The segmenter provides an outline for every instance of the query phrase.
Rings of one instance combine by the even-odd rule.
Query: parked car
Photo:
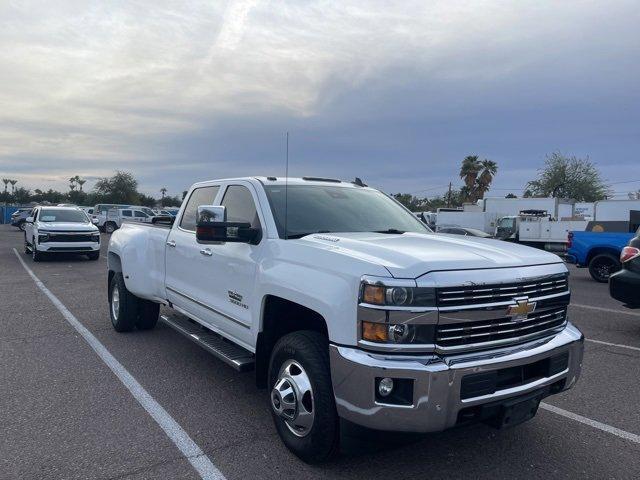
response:
[[[620,256],[621,270],[611,276],[609,282],[610,293],[612,297],[622,302],[627,306],[631,308],[640,308],[640,228],[636,237],[630,240],[629,245],[623,248]]]
[[[147,207],[138,208],[130,207],[122,209],[112,209],[108,211],[106,220],[104,226],[105,233],[113,233],[114,231],[122,226],[123,222],[155,223],[159,222],[172,223],[174,217],[170,215],[156,215],[155,212]]]
[[[568,243],[567,262],[574,263],[579,267],[588,267],[591,277],[598,282],[606,283],[609,279],[610,275],[618,271],[621,267],[620,258],[620,254],[622,250],[628,243],[630,239],[634,237],[634,233],[579,231],[571,231],[568,236]]]
[[[25,227],[26,219],[30,214],[33,209],[31,206],[27,208],[20,208],[12,213],[10,221],[11,225],[16,227],[24,231]]]
[[[393,198],[361,184],[314,178],[282,179],[272,177],[217,180],[197,183],[188,191],[187,202],[171,228],[125,222],[111,237],[108,256],[109,312],[115,331],[150,330],[158,321],[160,303],[173,308],[162,321],[239,371],[255,368],[257,386],[269,388],[268,405],[281,440],[291,451],[307,462],[321,462],[338,451],[340,418],[374,429],[411,432],[431,432],[485,420],[497,426],[515,425],[534,417],[541,399],[573,387],[580,374],[583,352],[583,336],[566,315],[570,297],[567,268],[557,255],[516,244],[490,240],[484,242],[435,234]]]
[[[459,235],[478,237],[485,238],[493,238],[492,235],[480,230],[471,228],[453,226],[451,227],[443,227],[438,229],[438,233],[454,234]]]
[[[24,241],[24,248],[25,254],[30,254],[35,262],[40,261],[44,255],[60,253],[77,253],[86,254],[90,260],[98,260],[100,253],[100,232],[83,210],[76,207],[56,207],[38,206],[33,209],[33,213],[26,219]]]

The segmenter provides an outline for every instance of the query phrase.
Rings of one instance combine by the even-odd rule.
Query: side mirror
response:
[[[33,223],[34,221],[34,217],[30,216],[25,219],[25,221],[28,223]]]
[[[97,218],[93,217],[92,219],[91,217],[91,222],[95,225],[97,225],[99,222]]]
[[[250,223],[246,222],[226,222],[226,207],[220,206],[205,205],[198,207],[196,221],[196,238],[198,243],[206,244],[226,242],[247,243],[255,244],[259,242],[261,233],[260,229],[252,228]]]

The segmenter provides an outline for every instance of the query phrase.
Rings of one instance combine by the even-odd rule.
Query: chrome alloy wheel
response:
[[[119,289],[117,285],[114,285],[112,289],[111,298],[111,309],[112,317],[114,322],[118,320],[119,306]]]
[[[313,393],[310,380],[306,372],[297,361],[290,359],[283,363],[271,394],[271,404],[275,413],[282,418],[291,432],[298,437],[304,437],[311,431],[315,415],[313,401]]]

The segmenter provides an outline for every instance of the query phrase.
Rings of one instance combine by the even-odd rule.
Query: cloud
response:
[[[590,154],[605,169],[610,161],[629,166],[638,147],[640,49],[636,29],[640,17],[634,1],[595,2],[413,1],[272,2],[255,0],[227,2],[179,1],[61,2],[7,3],[0,7],[0,169],[35,188],[39,178],[59,178],[61,189],[70,174],[105,175],[118,168],[135,172],[145,190],[155,193],[162,185],[181,192],[191,181],[221,176],[281,172],[284,131],[292,133],[293,174],[311,173],[349,178],[357,174],[386,189],[415,191],[455,182],[458,161],[470,152],[495,159],[501,165],[496,187],[523,186],[523,175],[533,175],[547,152],[559,149],[580,155]],[[618,173],[606,170],[612,180]]]

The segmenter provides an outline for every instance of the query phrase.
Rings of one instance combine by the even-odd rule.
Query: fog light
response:
[[[378,388],[378,390],[379,394],[383,397],[387,397],[393,391],[394,385],[393,379],[389,378],[382,378],[379,383]]]

